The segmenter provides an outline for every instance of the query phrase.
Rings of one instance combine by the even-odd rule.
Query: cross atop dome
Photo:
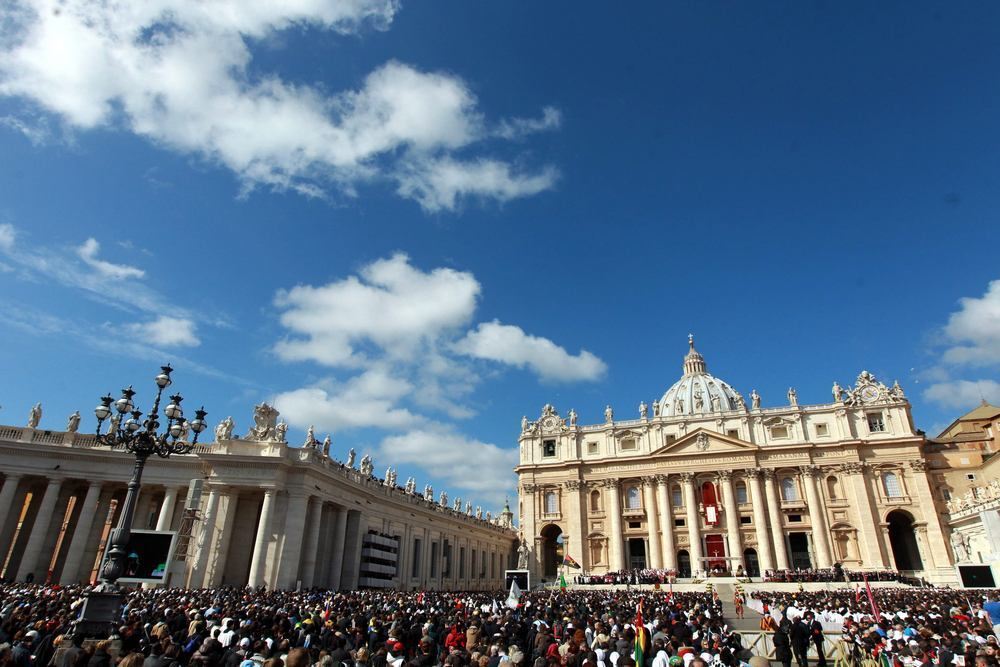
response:
[[[685,357],[683,367],[685,376],[700,374],[706,374],[707,368],[704,358],[694,347],[694,338],[693,334],[688,334],[689,347],[689,351]]]

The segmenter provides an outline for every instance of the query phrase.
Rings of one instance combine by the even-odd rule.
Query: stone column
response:
[[[358,587],[361,554],[363,543],[363,536],[366,531],[366,526],[363,522],[361,510],[352,510],[348,512],[343,565],[342,570],[342,587],[348,590],[354,590]]]
[[[8,474],[4,479],[2,490],[0,490],[0,506],[7,514],[0,521],[0,554],[3,554],[2,558],[8,553],[10,545],[7,540],[10,539],[7,529],[7,524],[17,521],[16,514],[20,511],[21,507],[15,507],[15,496],[22,476],[19,474]],[[11,532],[16,528],[11,525]]]
[[[215,540],[215,525],[218,513],[220,491],[219,487],[212,487],[209,492],[201,522],[200,538],[195,559],[191,566],[189,584],[190,588],[200,588],[204,586],[205,573]]]
[[[266,585],[267,559],[267,553],[271,535],[271,521],[273,509],[275,489],[269,488],[264,490],[264,493],[254,546],[248,582],[251,587],[257,587]]]
[[[931,567],[947,567],[951,564],[938,513],[926,472],[927,466],[925,459],[909,461],[912,473],[911,478],[914,489],[915,504],[920,507],[926,522],[926,531],[927,545],[931,558],[931,563],[923,563],[925,571]]]
[[[232,535],[234,528],[239,501],[239,489],[230,489],[223,497],[220,502],[225,500],[225,512],[222,516],[223,523],[221,528],[219,537],[215,545],[215,553],[207,572],[206,587],[216,587],[223,583]],[[245,582],[228,581],[227,584],[244,584]],[[221,504],[217,514],[222,512]]]
[[[89,537],[98,508],[101,490],[100,482],[89,483],[85,497],[82,502],[60,578],[60,584],[76,584],[79,580],[79,572],[88,543]]]
[[[737,563],[745,565],[743,561],[743,552],[741,530],[738,511],[736,503],[731,471],[726,470],[719,473],[723,495],[723,504],[727,535],[727,547],[729,551],[727,555],[731,558],[736,557],[737,561],[727,560],[728,567],[735,571]]]
[[[286,518],[284,529],[284,543],[280,556],[276,588],[290,590],[295,589],[299,574],[299,565],[302,553],[303,538],[309,497],[303,493],[290,493],[288,502]]]
[[[845,486],[853,490],[854,502],[850,504],[857,514],[857,524],[860,534],[859,545],[861,553],[862,562],[865,566],[886,567],[886,556],[879,526],[881,522],[880,518],[875,511],[871,500],[867,477],[868,466],[860,462],[853,462],[842,465],[841,470],[847,477]]]
[[[694,487],[694,477],[693,473],[686,472],[681,474],[681,478],[684,496],[689,540],[689,551],[693,577],[698,572],[704,569],[703,556],[700,529],[700,517],[698,511],[697,499]]]
[[[817,480],[820,470],[815,466],[802,466],[800,470],[803,478],[808,506],[813,539],[818,568],[824,569],[832,566],[829,534],[826,523],[825,508],[817,487]]]
[[[774,469],[764,469],[763,474],[765,482],[765,490],[767,501],[776,565],[778,569],[789,569],[789,562],[784,533],[780,500],[776,489],[775,474]]]
[[[611,571],[616,571],[625,569],[624,556],[624,546],[622,528],[621,503],[618,482],[617,480],[609,479],[603,481],[608,491],[608,499],[607,514],[610,520],[610,533],[609,566]]]
[[[40,503],[28,541],[23,553],[16,577],[17,581],[23,581],[29,573],[33,573],[36,582],[43,583],[48,563],[43,557],[42,550],[43,545],[49,535],[49,531],[53,520],[62,482],[62,478],[51,478],[41,499]],[[50,558],[52,554],[44,554]]]
[[[587,523],[586,519],[589,508],[586,492],[586,485],[578,480],[570,480],[565,483],[567,502],[567,506],[564,511],[564,516],[571,533],[568,545],[564,543],[564,553],[567,553],[580,563],[582,568],[588,569],[588,556],[586,547]]]
[[[757,469],[746,470],[751,498],[759,564],[762,576],[765,571],[774,569],[774,551],[768,530],[768,522],[764,494],[761,483],[761,471]]]
[[[659,569],[663,568],[663,562],[661,550],[661,542],[658,533],[657,508],[656,504],[654,484],[653,480],[645,479],[642,484],[648,535],[648,543],[651,563],[650,566],[655,569]]]
[[[170,530],[173,518],[174,511],[179,490],[175,487],[166,487],[164,497],[158,514],[156,526],[156,531],[163,531]]]
[[[676,569],[677,565],[674,535],[674,521],[670,499],[669,478],[665,475],[655,475],[658,515],[662,545],[662,555],[665,569]]]
[[[306,534],[301,578],[305,589],[311,587],[315,584],[315,576],[321,527],[322,509],[322,502],[317,498],[310,498],[309,507],[309,524]]]
[[[345,544],[347,517],[347,509],[343,507],[336,507],[333,532],[333,541],[330,566],[330,580],[329,587],[333,590],[340,590]]]

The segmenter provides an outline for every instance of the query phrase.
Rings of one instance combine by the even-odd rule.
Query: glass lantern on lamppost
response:
[[[79,631],[100,631],[115,621],[122,599],[117,581],[125,572],[134,513],[139,494],[142,474],[147,459],[154,454],[162,458],[169,458],[172,454],[189,454],[197,442],[198,436],[206,427],[204,408],[196,409],[194,420],[186,421],[181,404],[184,398],[179,394],[170,395],[170,403],[163,408],[163,415],[166,419],[166,429],[160,433],[160,407],[163,391],[173,383],[170,376],[173,369],[167,364],[154,379],[158,389],[149,415],[142,421],[142,412],[136,409],[132,400],[136,393],[130,386],[122,390],[122,396],[116,400],[109,394],[101,398],[94,411],[97,421],[96,440],[101,444],[133,454],[136,458],[118,523],[110,536],[110,545],[101,572],[101,583],[87,599],[81,613]],[[111,427],[107,433],[102,433],[104,422],[111,418]],[[195,433],[191,441],[187,441],[188,431]]]

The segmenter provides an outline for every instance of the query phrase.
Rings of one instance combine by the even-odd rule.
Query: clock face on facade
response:
[[[869,385],[862,388],[860,392],[860,396],[864,402],[871,402],[877,399],[879,395],[878,389],[873,386]]]
[[[551,429],[554,425],[555,424],[555,420],[551,417],[546,417],[543,421],[543,427],[547,429]]]

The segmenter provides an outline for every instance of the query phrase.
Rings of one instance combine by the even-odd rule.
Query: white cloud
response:
[[[275,349],[280,358],[293,361],[311,360],[329,366],[355,366],[363,362],[365,354],[357,349],[359,344],[370,342],[392,357],[410,359],[447,331],[465,325],[473,315],[481,286],[471,274],[444,268],[423,272],[411,265],[406,254],[396,254],[390,258],[376,261],[364,267],[358,278],[354,276],[319,287],[299,286],[279,293],[275,300],[277,307],[285,309],[280,322],[292,332],[293,336],[278,343]]]
[[[466,437],[442,425],[438,425],[386,437],[380,445],[379,456],[396,464],[415,464],[449,485],[447,489],[452,498],[474,492],[476,500],[466,497],[473,502],[481,499],[499,506],[505,494],[511,494],[514,490],[514,479],[513,468],[518,462],[518,449],[500,447]]]
[[[8,223],[0,224],[0,251],[11,253],[13,250],[17,234],[14,226]]]
[[[115,264],[97,258],[101,245],[93,238],[88,238],[77,250],[78,256],[89,266],[105,277],[115,279],[142,278],[145,274],[144,270],[132,266]]]
[[[144,323],[131,324],[127,327],[131,334],[142,341],[155,346],[172,347],[192,347],[199,346],[201,341],[196,334],[196,323],[190,319],[166,316],[160,316],[155,320]]]
[[[374,368],[352,378],[339,386],[329,382],[322,386],[312,386],[278,394],[273,402],[291,424],[300,426],[313,425],[323,431],[337,432],[362,427],[371,427],[389,430],[398,430],[415,426],[424,420],[405,408],[396,407],[396,403],[411,393],[414,387],[405,379],[393,376],[386,368]]]
[[[949,363],[976,366],[1000,364],[1000,280],[993,280],[989,285],[984,295],[979,298],[968,297],[960,300],[960,309],[951,315],[943,332],[954,345],[945,351],[944,360]]]
[[[926,399],[937,403],[945,407],[962,410],[968,410],[980,403],[983,399],[994,405],[1000,405],[1000,383],[992,380],[956,380],[936,383],[927,388],[923,394]]]
[[[528,367],[545,380],[563,381],[596,380],[603,376],[607,368],[605,363],[590,352],[583,350],[577,355],[572,355],[551,340],[526,334],[520,327],[493,322],[480,324],[476,330],[470,332],[454,346],[462,354],[508,364],[521,368]]]
[[[547,167],[533,174],[521,174],[514,172],[509,164],[501,161],[486,159],[462,161],[449,157],[436,158],[422,158],[409,161],[397,174],[398,192],[403,196],[414,199],[427,211],[454,210],[463,197],[477,197],[505,202],[513,199],[532,195],[552,188],[558,179],[558,172],[555,168]]]
[[[378,178],[398,182],[401,195],[416,198],[426,210],[452,209],[464,195],[504,200],[536,193],[553,186],[554,169],[520,170],[495,158],[459,162],[452,153],[489,140],[507,140],[559,126],[559,112],[547,107],[541,119],[511,119],[492,129],[478,109],[476,96],[460,77],[427,71],[391,61],[372,71],[359,88],[330,94],[318,86],[286,82],[278,74],[253,72],[250,43],[294,26],[349,33],[366,27],[387,28],[399,6],[391,0],[298,0],[278,3],[267,0],[222,0],[208,4],[183,0],[153,0],[141,3],[109,3],[98,0],[19,0],[0,13],[0,94],[25,98],[77,128],[122,127],[176,151],[195,154],[226,166],[240,177],[244,190],[263,185],[321,197],[331,184],[350,196],[358,183]]]

